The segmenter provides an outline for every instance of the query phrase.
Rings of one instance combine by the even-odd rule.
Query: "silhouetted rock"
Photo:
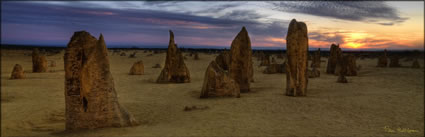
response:
[[[215,61],[212,61],[209,65],[205,73],[204,79],[204,83],[202,89],[200,98],[204,98],[214,96],[231,96],[240,97],[240,92],[239,85],[231,78],[228,75]]]
[[[24,79],[25,77],[24,71],[21,65],[17,64],[16,63],[12,71],[10,79]]]
[[[138,123],[128,111],[119,104],[116,91],[115,91],[113,79],[110,71],[106,45],[102,35],[101,34],[98,40],[87,32],[81,31],[79,32],[75,32],[67,46],[66,52],[64,56],[65,70],[65,100],[66,106],[65,116],[66,120],[65,127],[66,130],[89,129],[107,127],[113,127],[130,126],[138,124]]]
[[[412,64],[412,68],[420,68],[420,63],[419,65],[418,59],[415,59]]]
[[[308,64],[308,59],[307,61],[308,55],[308,33],[306,24],[303,22],[298,22],[294,19],[289,23],[288,31],[286,39],[287,45],[287,51],[286,74],[287,77],[286,80],[287,81],[286,88],[286,96],[306,96],[308,80],[307,72]]]
[[[347,76],[357,76],[357,70],[356,61],[356,57],[354,55],[350,55],[351,54],[347,55],[343,55],[340,61],[338,61],[337,66],[335,70],[335,75],[340,75],[341,72],[344,72],[344,75]]]
[[[342,52],[340,48],[339,49],[339,45],[332,44],[331,47],[330,51],[330,55],[328,59],[328,61],[326,73],[331,74],[335,74],[336,67],[338,62],[342,59]]]
[[[157,80],[157,83],[169,83],[167,82],[176,83],[186,83],[190,82],[190,75],[189,71],[184,62],[184,59],[181,52],[180,51],[174,41],[174,35],[172,31],[170,29],[170,39],[166,57],[165,65],[159,76]]]
[[[377,67],[387,67],[388,63],[387,52],[385,49],[383,55],[381,55],[378,59]]]
[[[315,51],[312,57],[311,69],[312,68],[320,68],[321,64],[320,47],[316,52]]]
[[[247,31],[245,27],[242,28],[242,29],[235,38],[232,42],[231,46],[230,53],[231,60],[229,68],[230,76],[232,78],[238,83],[240,88],[240,92],[249,92],[250,90],[250,83],[253,79],[252,55],[252,52],[250,39]]]
[[[389,67],[401,67],[401,65],[399,63],[399,57],[398,56],[394,56],[390,58],[390,62]]]
[[[143,75],[144,73],[144,66],[143,61],[139,61],[135,63],[134,63],[130,70],[129,74],[132,75]]]

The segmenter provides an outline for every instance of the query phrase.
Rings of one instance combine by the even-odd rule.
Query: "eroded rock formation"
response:
[[[229,69],[231,79],[232,77],[239,85],[241,93],[242,92],[249,92],[250,90],[250,82],[253,81],[253,74],[252,59],[252,55],[251,42],[247,31],[245,27],[242,28],[242,29],[235,38],[232,42],[230,51],[230,55],[231,59]]]
[[[141,60],[137,62],[133,64],[133,65],[130,70],[129,74],[132,75],[143,75],[144,73],[144,67],[143,60],[142,62]]]
[[[286,95],[291,96],[306,96],[307,90],[308,79],[307,75],[308,61],[307,62],[308,54],[308,40],[307,27],[304,22],[297,22],[294,18],[290,23],[288,29],[288,33],[286,38],[287,46],[287,51],[286,74],[287,78],[286,91]]]
[[[316,52],[315,51],[312,57],[311,69],[312,68],[320,68],[321,64],[320,47]]]
[[[224,70],[229,70],[230,60],[230,55],[229,51],[224,51],[218,55],[215,60],[218,65]]]
[[[174,41],[174,35],[172,31],[171,30],[169,31],[170,35],[170,39],[168,49],[167,51],[165,65],[159,76],[157,80],[157,83],[189,83],[191,79],[190,78],[190,74],[188,68],[187,68],[182,54],[178,48]]]
[[[47,71],[48,63],[45,56],[44,55],[40,55],[39,51],[36,47],[33,51],[32,56],[32,64],[33,72],[45,72]]]
[[[205,73],[204,79],[204,83],[202,88],[201,95],[200,97],[203,98],[215,96],[229,96],[240,97],[240,91],[239,86],[233,79],[229,77],[227,72],[226,72],[214,61],[212,61],[209,65]]]
[[[339,45],[332,44],[330,50],[330,55],[328,59],[327,70],[326,68],[326,73],[331,74],[335,74],[335,70],[338,62],[339,61],[342,59],[342,52],[340,48],[339,49]]]
[[[21,79],[25,78],[24,70],[23,69],[21,65],[17,64],[16,63],[12,71],[10,79]]]
[[[66,130],[87,129],[106,127],[116,127],[137,125],[138,123],[128,111],[119,104],[116,91],[115,92],[114,83],[110,70],[106,45],[102,35],[101,34],[98,40],[87,32],[83,31],[75,32],[67,46],[66,52],[64,56],[65,78],[65,114],[66,122],[65,126]]]

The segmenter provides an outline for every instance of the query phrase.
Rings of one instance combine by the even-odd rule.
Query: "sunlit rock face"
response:
[[[110,70],[106,45],[102,35],[101,34],[98,40],[87,32],[81,31],[79,32],[75,32],[67,46],[66,52],[64,56],[65,80],[65,113],[66,121],[65,126],[66,130],[87,129],[106,127],[116,127],[136,125],[137,123],[133,116],[124,108],[119,104],[116,91],[115,92],[114,83]]]
[[[165,65],[159,76],[157,80],[157,83],[187,83],[191,82],[190,73],[184,61],[184,58],[174,41],[174,35],[172,31],[170,29],[170,39],[166,57]]]
[[[240,92],[239,85],[233,79],[229,77],[227,72],[220,67],[216,62],[217,61],[212,61],[209,65],[205,73],[204,79],[204,83],[202,88],[200,97],[202,98],[213,97],[220,97],[225,96],[236,97],[240,97]]]
[[[286,96],[306,96],[307,91],[308,77],[307,73],[308,63],[308,43],[307,28],[306,24],[302,22],[297,22],[294,18],[290,23],[288,29],[288,33],[286,38],[287,44],[287,51],[286,74],[286,82],[287,80],[286,89]]]

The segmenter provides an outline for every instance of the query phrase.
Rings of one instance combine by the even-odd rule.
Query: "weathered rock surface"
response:
[[[286,74],[287,78],[286,91],[286,96],[306,96],[307,90],[308,78],[307,74],[308,62],[307,57],[308,59],[308,43],[307,28],[306,24],[302,22],[297,22],[294,18],[290,23],[288,29],[288,33],[286,38],[287,46],[287,51]]]
[[[48,64],[45,56],[44,55],[40,55],[39,51],[37,48],[33,50],[32,57],[32,64],[33,72],[46,72],[47,70],[47,68]]]
[[[230,54],[229,51],[224,51],[218,55],[215,59],[216,63],[224,70],[229,70],[230,60],[231,62],[230,58]]]
[[[17,64],[16,63],[12,71],[10,79],[24,79],[25,77],[24,71],[21,65]]]
[[[239,86],[233,79],[229,77],[227,72],[226,72],[214,61],[212,61],[209,65],[205,73],[204,80],[204,82],[201,93],[201,98],[204,98],[216,96],[229,96],[240,97],[240,91]]]
[[[65,126],[66,130],[89,129],[107,127],[116,127],[137,125],[138,123],[128,111],[119,104],[116,91],[115,91],[113,79],[110,71],[106,45],[102,35],[101,34],[98,40],[87,32],[81,31],[79,32],[75,32],[67,46],[66,52],[64,56],[65,76],[65,115],[66,121]]]
[[[174,35],[172,31],[170,29],[170,39],[168,49],[167,51],[165,65],[159,76],[157,80],[157,83],[189,83],[191,79],[189,71],[185,64],[183,56],[174,41]]]
[[[129,74],[132,75],[143,75],[144,73],[144,66],[143,61],[139,61],[135,63],[134,63],[130,70]]]
[[[250,90],[250,83],[253,79],[252,55],[251,42],[247,31],[245,27],[244,26],[242,29],[235,38],[232,42],[230,51],[230,55],[231,59],[229,69],[231,79],[232,78],[238,83],[240,88],[240,92],[249,92]]]
[[[347,76],[357,76],[357,69],[358,71],[356,64],[356,57],[353,55],[349,54],[347,55],[343,55],[343,56],[338,62],[335,71],[335,75],[340,75],[340,73],[344,72],[344,75]]]

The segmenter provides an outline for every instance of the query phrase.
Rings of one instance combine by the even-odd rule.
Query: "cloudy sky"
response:
[[[424,49],[424,1],[401,2],[391,1],[352,2],[332,1],[272,1],[268,2],[262,1],[209,1],[205,2],[197,1],[186,1],[182,2],[168,1],[162,2],[140,1],[119,2],[107,1],[84,1],[74,2],[60,1],[22,2],[4,1],[1,6],[1,44],[45,45],[52,46],[66,46],[75,31],[85,30],[97,37],[102,33],[109,47],[124,46],[148,46],[167,47],[169,37],[168,30],[173,30],[176,42],[181,47],[230,47],[231,42],[244,25],[248,29],[253,48],[286,48],[286,43],[285,39],[288,25],[291,19],[305,22],[308,27],[309,44],[310,48],[329,48],[331,43],[339,43],[342,48],[351,49]]]

